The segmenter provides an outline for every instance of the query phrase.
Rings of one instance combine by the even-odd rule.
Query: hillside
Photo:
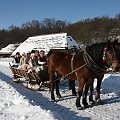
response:
[[[10,29],[6,30],[0,30],[0,48],[2,48],[8,45],[9,44],[13,43],[13,44],[17,43],[21,43],[27,39],[27,38],[32,36],[48,34],[66,32],[64,33],[69,33],[78,43],[89,44],[90,44],[96,41],[105,41],[108,37],[111,38],[116,38],[119,34],[120,36],[120,14],[117,14],[114,18],[110,18],[107,16],[98,17],[91,19],[86,19],[78,21],[74,23],[70,23],[66,21],[57,20],[53,19],[44,19],[43,21],[35,20],[25,23],[18,27],[19,26],[11,26]]]

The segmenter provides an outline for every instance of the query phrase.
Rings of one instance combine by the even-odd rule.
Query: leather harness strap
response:
[[[71,71],[75,70],[74,69],[74,64],[73,66],[74,58],[74,57],[76,53],[74,52],[71,59]]]

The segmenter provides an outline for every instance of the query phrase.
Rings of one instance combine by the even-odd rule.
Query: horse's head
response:
[[[118,45],[118,41],[114,40],[116,41],[110,42],[110,39],[107,43],[107,45],[104,49],[104,50],[103,54],[104,52],[103,58],[104,56],[103,61],[105,59],[106,62],[108,66],[112,67],[112,71],[116,72],[117,71],[119,70],[120,62],[119,64],[120,60],[120,51],[116,46]]]

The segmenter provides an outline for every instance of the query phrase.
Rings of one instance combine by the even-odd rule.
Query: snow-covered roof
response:
[[[19,44],[10,44],[4,48],[3,47],[0,51],[1,55],[3,53],[11,53],[17,48]]]
[[[30,37],[19,46],[12,54],[13,55],[17,54],[16,53],[16,52],[20,52],[22,54],[23,52],[27,52],[32,50],[35,49],[39,50],[42,49],[48,49],[46,50],[53,49],[62,49],[69,48],[67,49],[75,48],[79,49],[80,48],[78,43],[69,35],[66,33],[56,33],[58,34],[54,34],[42,35]]]

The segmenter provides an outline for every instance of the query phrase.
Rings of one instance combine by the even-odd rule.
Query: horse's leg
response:
[[[53,71],[50,75],[50,79],[51,89],[50,87],[51,93],[51,100],[54,101],[55,101],[54,91],[54,87],[55,81],[53,80],[54,78],[54,74]]]
[[[73,96],[77,96],[76,90],[75,87],[75,80],[69,80],[69,89],[72,89],[72,94]]]
[[[59,91],[59,86],[60,80],[56,80],[56,94],[58,98],[61,98],[61,95]]]
[[[69,90],[73,89],[72,88],[72,83],[70,79],[69,81]]]
[[[82,110],[83,109],[80,104],[80,101],[83,90],[84,84],[84,79],[79,79],[78,82],[78,91],[77,95],[76,104],[77,109]]]
[[[102,80],[104,76],[105,75],[100,75],[102,76],[97,76],[97,81],[96,94],[95,99],[97,103],[103,104],[100,98],[100,91]]]
[[[87,99],[87,95],[89,87],[90,86],[86,83],[84,86],[83,96],[82,99],[82,103],[85,108],[89,107],[88,106]]]
[[[87,102],[87,96],[89,88],[90,84],[91,86],[92,81],[91,80],[87,82],[86,83],[84,86],[83,97],[82,102],[85,108],[88,108],[89,106]]]
[[[82,99],[82,103],[85,108],[88,108],[87,97],[88,92],[89,88],[89,82],[87,82],[84,86],[83,96]]]
[[[56,71],[54,74],[55,84],[56,90],[56,94],[58,98],[61,98],[61,95],[59,91],[59,87],[60,79],[59,80],[60,77],[58,73]]]
[[[93,89],[94,79],[93,79],[90,86],[89,87],[90,92],[89,93],[89,102],[90,104],[94,104],[93,95]]]

